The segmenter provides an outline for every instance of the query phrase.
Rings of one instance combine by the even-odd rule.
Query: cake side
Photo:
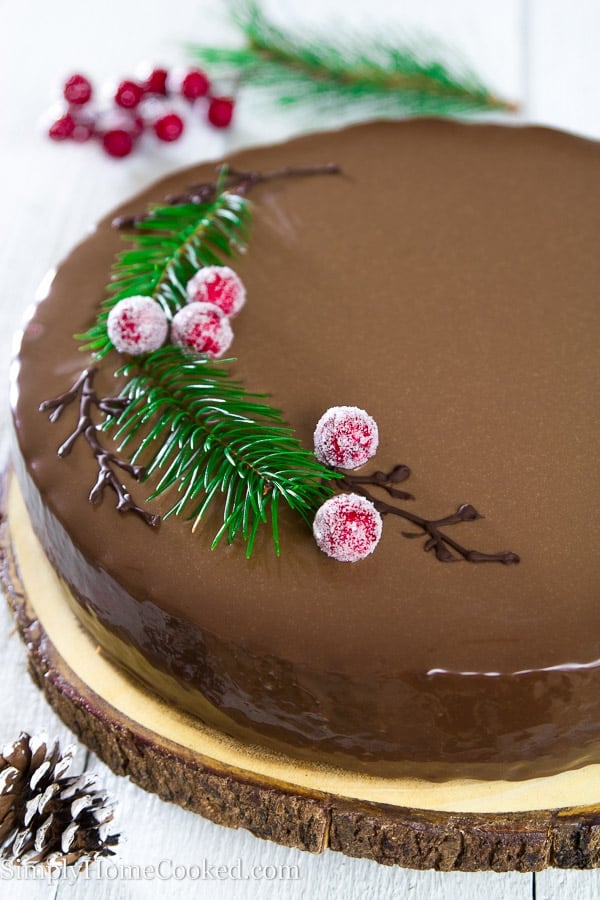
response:
[[[355,677],[293,664],[289,660],[249,652],[242,644],[225,641],[149,603],[132,598],[106,573],[93,568],[73,545],[60,523],[44,507],[30,477],[21,469],[19,477],[36,535],[40,536],[48,557],[67,585],[65,600],[108,658],[123,667],[158,694],[208,724],[247,743],[261,745],[281,753],[378,776],[427,778],[436,781],[460,778],[517,780],[540,777],[598,762],[598,722],[600,715],[597,668],[578,667],[495,676],[482,673],[399,673],[397,677]]]
[[[54,516],[92,571],[103,571],[140,612],[156,613],[173,646],[160,652],[164,670],[179,639],[216,640],[213,676],[228,674],[261,733],[274,729],[284,741],[325,744],[368,759],[419,759],[444,765],[462,761],[516,766],[547,753],[557,767],[576,764],[595,751],[598,641],[597,572],[593,557],[593,462],[585,450],[596,438],[589,411],[599,377],[595,356],[593,287],[599,268],[592,250],[598,215],[598,148],[591,143],[544,130],[489,128],[424,122],[399,125],[376,124],[239,155],[237,165],[263,169],[285,164],[341,163],[345,176],[326,183],[296,183],[261,189],[255,199],[256,223],[249,254],[237,264],[251,298],[236,331],[237,374],[253,389],[270,391],[309,447],[312,427],[324,408],[335,403],[355,403],[372,411],[386,436],[383,465],[410,462],[422,502],[440,515],[457,502],[474,501],[487,518],[473,524],[479,545],[516,547],[525,563],[515,569],[439,564],[387,524],[381,546],[371,559],[346,568],[318,555],[310,535],[295,520],[284,521],[282,558],[275,559],[265,539],[249,563],[235,544],[208,554],[201,533],[191,536],[185,523],[170,519],[151,537],[143,524],[118,515],[107,504],[92,510],[80,488],[90,484],[90,460],[75,450],[67,466],[47,451],[50,435],[36,405],[61,390],[83,364],[70,334],[87,326],[102,297],[118,239],[106,223],[68,259],[24,335],[16,419],[20,448],[44,510]],[[117,612],[94,590],[65,577],[84,604],[91,604],[109,634],[129,606],[125,600]],[[161,643],[147,622],[140,631],[139,616],[123,636],[150,659]],[[65,540],[52,537],[42,515],[36,529],[62,575],[69,566]],[[202,168],[160,184],[128,206],[129,210],[209,173]],[[236,708],[231,692],[211,695],[217,706]],[[184,700],[190,671],[176,663]],[[274,676],[263,666],[252,684],[256,659],[269,660]],[[200,677],[197,686],[204,695],[212,691]],[[30,511],[35,522],[35,496],[28,495]],[[226,645],[235,649],[223,670]],[[103,386],[115,393],[106,371]]]

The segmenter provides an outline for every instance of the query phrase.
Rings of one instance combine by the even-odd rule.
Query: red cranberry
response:
[[[203,71],[196,69],[190,69],[181,81],[181,94],[189,101],[193,101],[207,94],[210,86],[209,80]]]
[[[169,142],[177,140],[181,135],[184,129],[184,123],[180,116],[174,113],[169,113],[160,117],[152,124],[157,137],[162,141]]]
[[[129,131],[121,128],[116,128],[103,133],[102,140],[103,147],[107,154],[113,157],[120,158],[129,155],[133,149],[134,145],[134,139]]]
[[[135,82],[128,80],[120,82],[115,95],[115,101],[118,106],[127,109],[133,109],[138,105],[144,93],[143,87]]]
[[[90,81],[85,77],[80,74],[73,74],[65,83],[63,91],[64,96],[68,103],[75,105],[82,105],[88,102],[92,95],[92,87]]]
[[[234,108],[234,100],[229,97],[213,97],[210,102],[208,110],[208,120],[213,126],[221,128],[228,127],[232,120]]]
[[[75,125],[75,120],[71,114],[67,113],[66,115],[62,116],[54,122],[52,124],[48,130],[48,137],[51,137],[53,141],[65,141],[72,136]]]
[[[67,113],[52,123],[48,130],[48,134],[51,139],[58,141],[65,140],[72,137],[75,127],[75,120],[71,114]]]
[[[143,85],[144,89],[147,93],[163,95],[167,95],[167,81],[168,73],[166,69],[156,68],[150,74]]]

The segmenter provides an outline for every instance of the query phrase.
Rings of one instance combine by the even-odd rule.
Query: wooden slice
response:
[[[600,765],[524,782],[455,781],[438,785],[418,780],[378,779],[341,770],[309,765],[237,742],[162,702],[105,657],[79,623],[65,599],[67,589],[51,567],[32,530],[16,481],[12,478],[2,521],[0,557],[1,578],[28,652],[30,673],[62,720],[117,774],[127,775],[139,786],[225,826],[246,828],[256,835],[288,846],[320,853],[327,848],[353,856],[419,869],[459,870],[532,871],[547,867],[586,868],[600,866]]]

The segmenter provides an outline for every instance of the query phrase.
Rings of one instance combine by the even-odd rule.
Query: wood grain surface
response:
[[[106,0],[101,4],[83,4],[77,0],[0,0],[0,237],[2,366],[7,370],[11,337],[43,276],[95,222],[116,203],[177,166],[215,157],[242,146],[276,140],[314,125],[309,114],[283,114],[247,103],[231,132],[216,133],[198,124],[178,146],[147,146],[143,152],[118,163],[103,156],[97,147],[53,145],[43,138],[42,118],[59,93],[60,81],[73,70],[85,71],[98,81],[133,74],[139,62],[182,62],[184,41],[236,41],[219,0],[145,0]],[[94,768],[119,801],[120,828],[128,835],[118,857],[130,873],[98,872],[92,880],[49,884],[11,880],[0,870],[0,898],[120,898],[190,896],[213,898],[327,897],[362,898],[495,898],[551,900],[566,897],[584,900],[600,895],[600,872],[550,871],[536,874],[417,872],[390,868],[332,853],[316,856],[262,841],[245,831],[226,830],[141,790],[127,779],[116,776],[81,747],[78,765]],[[362,25],[393,20],[408,27],[417,26],[456,46],[497,90],[523,102],[522,120],[552,124],[600,139],[600,5],[594,0],[573,0],[569,5],[553,0],[455,0],[450,4],[441,0],[313,0],[272,2],[268,4],[277,14],[313,23],[334,22],[342,15]],[[8,742],[23,729],[46,730],[68,744],[73,739],[27,676],[26,654],[5,604],[0,605],[0,647],[2,654],[1,739]],[[257,866],[298,866],[298,879],[260,877],[219,879],[210,867],[241,861],[244,876]],[[166,859],[161,878],[135,880],[135,866],[156,865]],[[190,879],[189,866],[208,865],[206,878]],[[1,379],[0,399],[4,410],[7,402],[6,376]],[[174,867],[188,867],[188,876],[177,881]],[[2,417],[2,440],[6,446],[8,415]]]

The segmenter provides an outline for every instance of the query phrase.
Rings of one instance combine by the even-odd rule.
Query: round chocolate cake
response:
[[[56,450],[77,422],[76,405],[52,425],[38,407],[70,388],[90,361],[72,335],[89,330],[106,296],[113,260],[124,244],[111,215],[64,261],[24,331],[16,379],[14,464],[34,530],[67,588],[65,596],[103,651],[170,702],[238,738],[309,759],[380,774],[405,773],[441,780],[460,777],[521,779],[600,762],[600,576],[596,536],[600,528],[597,468],[600,324],[598,235],[600,226],[600,147],[593,142],[541,128],[470,125],[426,120],[403,123],[376,122],[238,154],[227,161],[237,170],[265,172],[291,167],[337,164],[341,172],[256,183],[250,196],[253,222],[247,253],[229,262],[246,286],[248,301],[235,320],[230,371],[248,390],[265,394],[310,450],[316,422],[333,405],[365,409],[377,423],[380,447],[355,484],[384,514],[381,540],[373,553],[357,562],[340,562],[319,551],[308,523],[286,506],[279,513],[280,556],[275,554],[269,527],[259,529],[250,559],[243,539],[209,549],[223,513],[217,502],[193,531],[185,517],[171,516],[152,528],[141,516],[117,511],[109,494],[97,506],[87,502],[99,465],[84,439],[63,459]],[[214,177],[214,164],[175,173],[116,211],[128,216]],[[126,488],[150,513],[165,514],[177,499],[177,488],[146,503],[161,474],[140,485],[124,472]],[[114,351],[97,365],[94,388],[100,398],[117,396],[126,376],[113,374],[123,362]],[[386,490],[382,473],[395,473],[406,481]],[[97,438],[107,448],[116,447],[110,430]],[[408,515],[386,514],[392,504]],[[352,478],[335,482],[345,492]]]

